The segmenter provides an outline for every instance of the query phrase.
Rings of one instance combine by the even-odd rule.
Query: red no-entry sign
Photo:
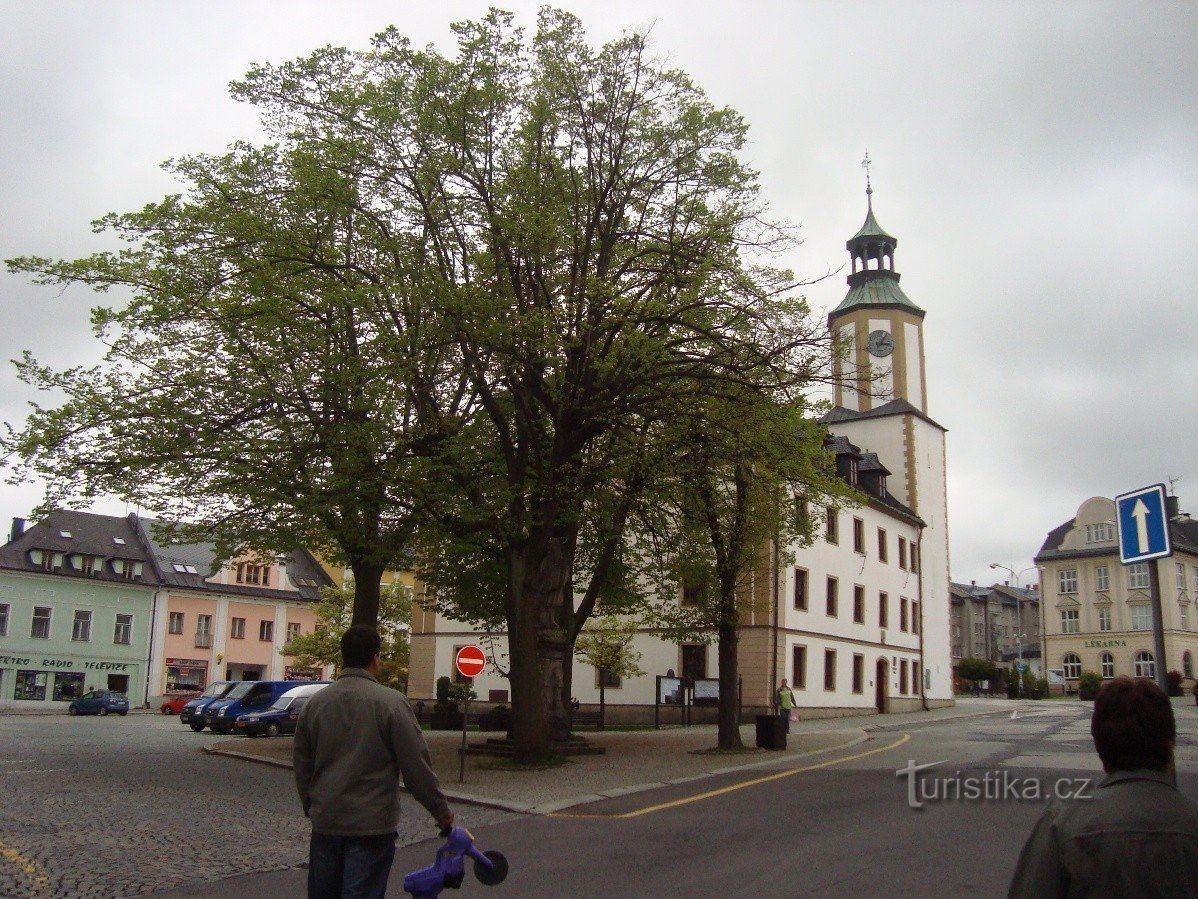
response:
[[[469,645],[458,650],[455,661],[456,669],[463,677],[472,678],[480,674],[486,665],[486,657],[481,647],[474,645]]]

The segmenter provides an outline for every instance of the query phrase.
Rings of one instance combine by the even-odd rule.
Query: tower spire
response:
[[[867,206],[869,210],[872,210],[872,189],[870,175],[870,168],[872,161],[867,150],[861,164],[866,174],[866,184]]]

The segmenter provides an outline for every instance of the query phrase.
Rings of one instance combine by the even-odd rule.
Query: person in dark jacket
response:
[[[344,668],[335,682],[309,699],[297,721],[294,745],[294,774],[303,811],[312,823],[307,893],[311,899],[342,899],[384,896],[394,854],[400,808],[399,779],[442,828],[452,826],[454,818],[432,769],[426,742],[404,694],[377,683],[380,661],[380,637],[374,628],[358,625],[348,628],[340,641]]]
[[[1044,812],[1024,847],[1008,893],[1010,897],[1198,896],[1198,808],[1176,789],[1173,757],[1176,729],[1172,707],[1166,694],[1151,680],[1122,677],[1106,682],[1096,695],[1091,725],[1092,736],[1106,775],[1091,797],[1056,802]]]

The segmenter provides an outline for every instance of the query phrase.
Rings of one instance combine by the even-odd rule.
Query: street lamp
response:
[[[1030,571],[1036,570],[1036,566],[1031,566],[1016,572],[1013,567],[992,562],[988,565],[992,569],[999,569],[1006,570],[1011,576],[1011,584],[1018,590],[1022,590],[1020,579],[1022,575]],[[1017,665],[1016,694],[1017,698],[1021,696],[1022,678],[1022,640],[1027,637],[1026,632],[1016,634],[1017,652]],[[1023,623],[1023,603],[1017,600],[1019,613],[1016,631],[1022,631]]]

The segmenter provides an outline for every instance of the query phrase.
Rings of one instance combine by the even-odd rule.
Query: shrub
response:
[[[1078,686],[1079,698],[1082,700],[1093,700],[1102,684],[1102,680],[1101,675],[1096,672],[1090,671],[1082,671],[1078,681]]]
[[[437,679],[436,686],[436,699],[438,703],[449,702],[449,696],[451,683],[451,679],[447,676],[442,676]]]
[[[1182,696],[1182,688],[1183,676],[1181,672],[1176,670],[1169,670],[1166,676],[1169,696]]]

